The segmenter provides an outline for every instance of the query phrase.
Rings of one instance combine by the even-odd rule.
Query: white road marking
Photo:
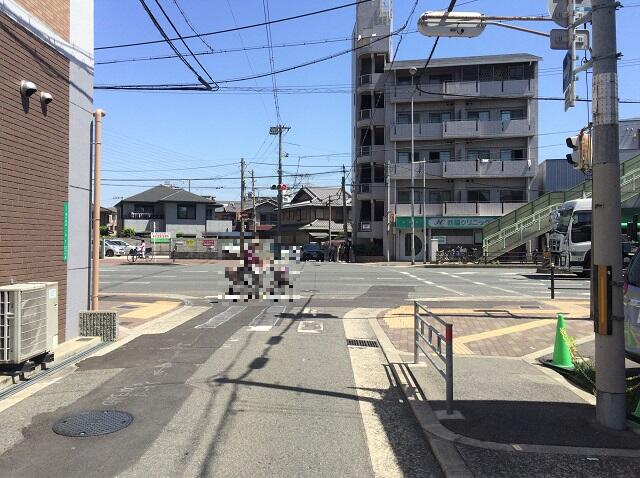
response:
[[[432,282],[418,277],[408,272],[402,271],[401,273],[410,277],[427,285],[432,285],[443,290],[462,296],[467,295],[457,290],[456,290],[437,284],[435,284]],[[446,274],[448,273],[443,273]]]
[[[486,284],[481,282],[478,282],[474,281],[473,283],[477,285],[484,286],[486,286]]]
[[[222,312],[209,319],[208,321],[202,324],[196,326],[195,328],[216,328],[221,325],[225,323],[237,315],[241,312],[246,309],[246,306],[231,306]]]
[[[394,277],[378,277],[377,280],[402,280],[402,278]]]
[[[466,272],[462,272],[452,273],[451,275],[459,276],[460,275],[469,275],[476,274],[479,272],[475,272],[467,271]]]
[[[280,314],[284,313],[286,309],[286,306],[271,306],[262,310],[251,322],[248,327],[248,331],[268,331],[280,321]]]
[[[323,330],[323,326],[322,322],[318,321],[301,321],[298,326],[297,331],[299,333],[321,334]]]
[[[150,284],[150,282],[142,281],[126,281],[126,284],[133,284],[146,285]]]

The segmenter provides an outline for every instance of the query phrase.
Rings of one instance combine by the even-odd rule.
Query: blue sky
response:
[[[110,204],[160,182],[155,179],[229,177],[239,177],[239,159],[244,156],[256,173],[256,187],[268,187],[276,180],[259,177],[274,175],[277,153],[275,137],[268,135],[268,127],[277,123],[273,95],[241,92],[185,93],[155,93],[95,91],[95,105],[108,111],[104,123],[103,204]],[[285,172],[313,173],[338,170],[344,164],[349,166],[351,95],[346,91],[351,79],[351,54],[277,76],[278,87],[329,85],[340,92],[279,94],[282,121],[292,128],[285,138]],[[441,39],[434,57],[524,52],[540,56],[540,95],[561,97],[562,79],[561,69],[564,52],[550,50],[547,38],[491,26],[479,37],[472,39]],[[273,49],[276,69],[298,64],[349,48],[350,41],[336,41],[352,34],[355,6],[337,11],[271,26],[273,45],[328,39],[332,42]],[[174,2],[180,6],[197,32],[207,32],[264,21],[263,1],[257,0],[160,0],[182,34],[192,33]],[[157,39],[161,38],[137,0],[95,0],[95,45],[101,46]],[[177,59],[96,65],[96,84],[129,84],[194,83],[194,75]],[[564,138],[587,123],[587,109],[583,102],[565,114],[562,102],[540,102],[539,140],[539,159],[565,156]],[[618,50],[624,54],[620,69],[620,98],[639,99],[640,56],[631,27],[640,24],[640,2],[631,0],[618,14]],[[269,72],[268,48],[200,56],[200,60],[216,81]],[[475,0],[459,0],[459,10],[501,15],[537,15],[546,13],[546,0]],[[194,38],[189,44],[194,51],[262,46],[268,44],[264,26],[251,29],[206,37],[207,45]],[[270,19],[276,19],[343,4],[349,0],[269,0]],[[167,44],[156,44],[129,48],[96,51],[96,61],[172,54]],[[193,191],[226,199],[238,199],[239,179],[192,181]],[[396,59],[426,58],[434,40],[411,32],[404,37]],[[394,0],[394,28],[405,22],[414,0]],[[313,185],[339,186],[340,173],[310,176]],[[447,0],[421,0],[416,13],[447,7]],[[271,87],[271,77],[230,84],[234,86]],[[640,117],[640,105],[620,105],[620,117]],[[522,25],[546,31],[556,26],[546,21]],[[580,97],[587,95],[584,75],[577,90]],[[161,15],[154,0],[146,0],[160,19]],[[414,32],[417,16],[412,19],[407,30]],[[170,33],[169,24],[161,22]],[[137,179],[127,183],[121,179]],[[284,181],[292,185],[292,177]]]

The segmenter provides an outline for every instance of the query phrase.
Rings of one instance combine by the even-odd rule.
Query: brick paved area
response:
[[[556,328],[556,314],[561,311],[566,314],[568,335],[577,339],[593,334],[593,326],[589,316],[589,301],[572,301],[558,302],[542,301],[529,305],[536,308],[522,309],[517,301],[510,304],[501,303],[497,307],[490,302],[479,304],[475,300],[472,308],[464,308],[464,303],[455,301],[445,308],[443,302],[438,302],[432,311],[444,320],[453,324],[455,353],[497,356],[519,357],[553,346]],[[399,351],[413,352],[413,306],[403,306],[387,312],[379,321],[382,327]]]

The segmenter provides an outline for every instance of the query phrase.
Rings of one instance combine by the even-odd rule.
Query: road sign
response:
[[[156,244],[161,243],[166,243],[170,242],[171,237],[171,233],[167,232],[151,232],[151,242]]]
[[[576,18],[580,18],[585,14],[591,11],[591,0],[547,0],[549,14],[554,22],[560,26],[565,28],[569,27],[569,9],[571,1],[575,6]]]
[[[484,31],[486,24],[481,13],[467,12],[453,12],[457,18],[448,18],[448,12],[440,11],[434,12],[426,12],[419,18],[418,25],[418,31],[425,36],[462,37],[470,38],[479,36]]]
[[[573,74],[574,61],[570,50],[565,56],[563,63],[563,92],[566,93],[569,88],[573,83],[573,79],[574,73]]]
[[[570,30],[564,29],[552,29],[550,32],[550,48],[554,50],[568,50],[571,48],[570,39]],[[575,30],[575,50],[588,50],[590,46],[590,36],[588,30]]]

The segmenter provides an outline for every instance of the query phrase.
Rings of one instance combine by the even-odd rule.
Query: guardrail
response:
[[[421,351],[443,377],[446,383],[446,411],[448,415],[453,414],[453,325],[446,322],[431,312],[423,305],[414,300],[414,363],[419,363],[419,352]],[[432,359],[431,355],[421,346],[421,342],[426,344],[444,364],[444,370]],[[427,320],[432,319],[445,329],[444,335]],[[442,352],[442,345],[444,341],[445,347],[445,353]],[[427,330],[427,335],[425,335],[425,326]]]

